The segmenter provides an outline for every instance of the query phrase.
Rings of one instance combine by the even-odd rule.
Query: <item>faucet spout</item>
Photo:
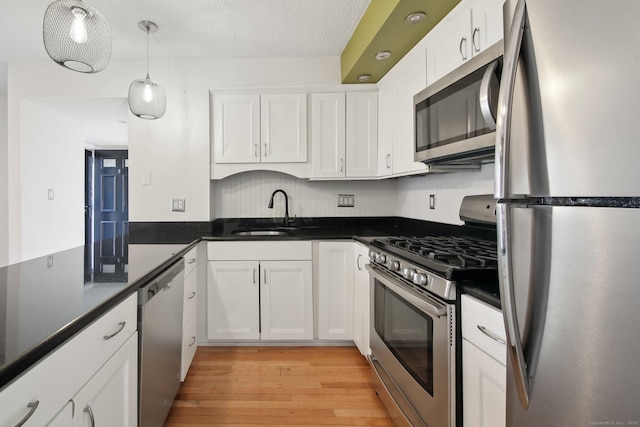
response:
[[[285,212],[284,225],[287,226],[290,222],[288,210],[288,197],[285,191],[281,189],[276,189],[272,194],[269,201],[268,206],[269,209],[273,209],[274,200],[274,196],[278,193],[282,193],[284,195],[285,201]]]

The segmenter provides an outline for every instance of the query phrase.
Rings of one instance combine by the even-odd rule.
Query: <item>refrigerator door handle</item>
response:
[[[510,235],[509,228],[509,216],[508,205],[499,202],[497,212],[498,236],[498,259],[500,275],[500,285],[501,299],[507,337],[507,350],[512,363],[513,372],[520,402],[523,408],[527,409],[529,405],[529,385],[527,369],[515,306],[515,300],[509,242],[508,237]]]
[[[511,126],[511,114],[518,62],[520,54],[525,25],[526,9],[525,0],[519,0],[515,8],[511,29],[505,41],[504,64],[504,70],[501,81],[501,86],[498,99],[498,109],[496,127],[495,185],[495,197],[500,200],[508,195],[508,184],[507,179],[509,172],[509,166],[508,162]]]

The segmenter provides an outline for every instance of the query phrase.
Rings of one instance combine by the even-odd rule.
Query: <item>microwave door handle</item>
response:
[[[511,235],[510,224],[510,213],[507,203],[497,203],[498,245],[498,258],[500,277],[500,289],[504,320],[507,338],[507,351],[512,363],[512,369],[520,402],[523,408],[527,409],[530,401],[529,394],[529,382],[522,341],[516,312],[511,252],[509,236]]]
[[[511,125],[511,112],[513,101],[517,67],[521,49],[526,17],[526,7],[525,0],[519,0],[516,5],[510,31],[505,40],[504,71],[502,75],[498,101],[498,109],[496,125],[495,185],[495,197],[500,200],[508,195],[508,181],[509,167],[508,163]]]
[[[487,67],[481,81],[479,92],[479,102],[481,113],[487,126],[492,130],[495,130],[496,126],[496,120],[491,110],[491,103],[492,99],[491,92],[492,87],[491,83],[494,77],[498,65],[498,61],[494,61]]]

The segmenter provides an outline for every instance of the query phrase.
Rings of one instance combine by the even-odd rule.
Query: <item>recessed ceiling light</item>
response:
[[[362,74],[358,76],[358,80],[361,81],[366,81],[370,79],[371,77],[371,75],[369,74]]]
[[[381,51],[377,53],[375,57],[378,60],[383,60],[388,58],[391,56],[391,52],[389,51]]]
[[[414,24],[422,21],[426,18],[426,14],[423,12],[416,12],[409,14],[405,19],[405,23],[410,24]]]

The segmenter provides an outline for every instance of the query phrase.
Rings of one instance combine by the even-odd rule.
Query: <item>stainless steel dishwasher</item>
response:
[[[180,380],[184,278],[184,261],[182,258],[149,283],[138,290],[139,367],[139,427],[162,427],[170,409],[180,385]]]

